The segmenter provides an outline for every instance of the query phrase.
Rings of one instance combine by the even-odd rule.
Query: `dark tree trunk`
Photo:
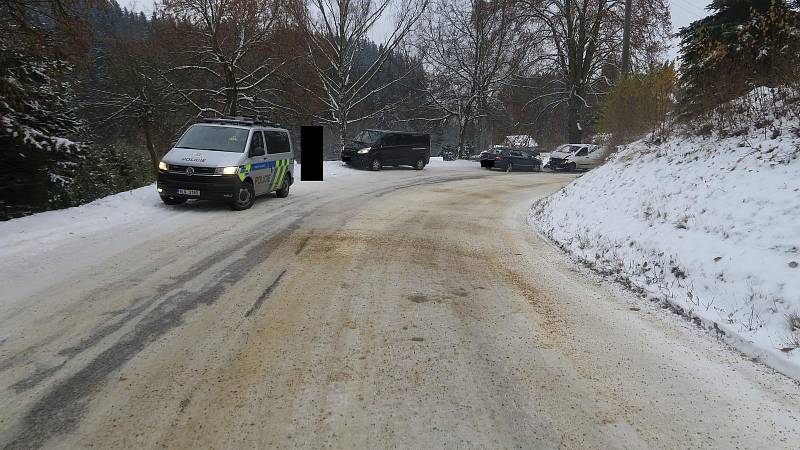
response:
[[[582,129],[584,125],[581,121],[581,108],[582,106],[580,98],[574,95],[569,98],[568,104],[567,125],[568,129],[567,130],[569,143],[582,143]]]
[[[158,171],[158,166],[160,159],[154,145],[152,137],[152,131],[151,126],[149,120],[145,119],[143,123],[143,130],[145,137],[146,143],[146,147],[151,160],[151,163],[154,169]]]
[[[467,122],[459,123],[459,124],[458,147],[457,151],[458,153],[458,159],[462,159],[466,156],[465,153],[465,138],[467,127]],[[459,121],[461,121],[460,117]]]

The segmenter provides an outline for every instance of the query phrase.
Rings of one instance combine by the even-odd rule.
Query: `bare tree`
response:
[[[429,0],[407,0],[403,2],[392,0],[308,0],[293,9],[296,19],[305,28],[309,58],[321,84],[321,93],[311,87],[305,87],[318,98],[324,110],[317,118],[324,123],[337,126],[339,130],[340,152],[347,140],[348,125],[374,117],[389,110],[394,105],[365,105],[366,100],[400,81],[403,75],[377,86],[370,86],[373,79],[408,34],[427,6]],[[387,16],[393,12],[396,16],[379,47],[378,56],[363,70],[356,71],[356,57],[360,48],[369,38],[369,34],[379,23],[387,25]]]
[[[189,24],[187,42],[183,57],[188,62],[171,68],[167,76],[177,73],[186,72],[203,75],[212,82],[208,85],[176,88],[186,102],[196,107],[199,112],[211,112],[217,114],[237,115],[244,111],[255,113],[276,106],[267,99],[274,90],[267,84],[283,63],[270,56],[269,46],[271,34],[281,15],[283,0],[163,0],[163,10],[178,20]],[[223,103],[221,110],[213,105]]]
[[[430,74],[429,84],[426,94],[428,101],[427,106],[442,113],[435,120],[447,121],[455,119],[458,125],[458,149],[460,157],[465,155],[465,138],[467,130],[479,120],[487,117],[491,104],[497,101],[497,95],[505,83],[514,76],[527,49],[520,45],[520,33],[515,2],[511,0],[498,0],[491,2],[480,0],[434,0],[416,36],[416,41],[427,70]]]
[[[567,107],[567,136],[572,143],[582,141],[585,123],[583,114],[598,98],[607,92],[613,81],[611,75],[619,69],[625,10],[625,0],[519,0],[525,7],[525,16],[530,19],[528,31],[532,42],[540,43],[544,51],[531,56],[530,64],[538,77],[547,72],[552,74],[553,84],[545,93],[534,97],[529,103],[546,100],[540,115],[562,105]],[[665,0],[637,0],[634,5],[631,51],[652,55],[660,49],[654,42],[663,42],[664,30],[669,30],[669,15]]]
[[[528,14],[533,20],[533,38],[541,41],[547,50],[535,57],[537,70],[554,72],[556,76],[553,80],[555,87],[532,101],[545,97],[549,99],[542,113],[563,104],[567,106],[567,132],[570,142],[581,142],[583,129],[582,116],[583,109],[590,107],[588,97],[602,95],[611,84],[603,70],[606,65],[612,63],[619,44],[622,30],[622,20],[609,20],[614,14],[622,18],[624,2],[620,0],[526,0]]]
[[[156,130],[167,116],[177,111],[175,92],[159,75],[159,71],[164,67],[163,52],[151,39],[141,42],[129,37],[119,37],[112,43],[106,59],[108,82],[103,83],[103,87],[92,89],[96,99],[90,103],[89,109],[93,112],[95,121],[103,127],[111,124],[143,134],[147,151],[155,171],[161,158],[157,143],[158,139]]]

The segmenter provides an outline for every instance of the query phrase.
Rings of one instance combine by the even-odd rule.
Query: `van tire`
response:
[[[177,205],[185,203],[187,200],[186,198],[176,197],[161,195],[160,197],[163,203],[167,205]]]
[[[573,172],[577,171],[577,166],[575,162],[571,162],[567,167],[567,170],[571,172]]]
[[[509,173],[513,171],[513,164],[509,162],[506,167],[506,172]]]
[[[253,185],[250,180],[247,180],[241,184],[240,189],[236,194],[236,197],[230,204],[231,209],[238,211],[249,209],[255,202],[255,193]]]
[[[420,158],[414,163],[412,167],[416,170],[423,170],[426,164],[424,159]]]
[[[369,169],[373,171],[379,171],[381,170],[383,165],[382,161],[378,158],[375,158],[370,161],[369,165]]]
[[[280,189],[276,190],[276,196],[279,198],[284,198],[288,197],[289,193],[290,185],[289,177],[288,175],[283,179],[282,184]]]

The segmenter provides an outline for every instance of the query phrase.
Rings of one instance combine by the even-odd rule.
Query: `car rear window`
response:
[[[235,127],[221,126],[195,125],[187,130],[176,145],[178,147],[190,149],[219,151],[226,152],[243,153],[246,145],[249,133],[249,129]]]

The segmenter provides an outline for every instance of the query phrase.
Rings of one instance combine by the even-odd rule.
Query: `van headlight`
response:
[[[367,148],[363,148],[357,151],[358,154],[367,154],[370,152],[371,148],[372,147],[365,147]]]
[[[239,167],[237,166],[232,166],[230,167],[220,167],[215,169],[215,174],[220,175],[232,175],[238,173]]]
[[[163,161],[160,161],[158,166],[159,170],[164,171],[168,171],[169,168],[167,163]]]

